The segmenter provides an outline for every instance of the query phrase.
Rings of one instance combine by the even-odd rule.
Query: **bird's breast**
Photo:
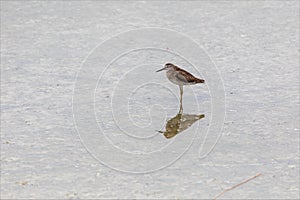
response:
[[[183,85],[181,81],[177,79],[179,78],[176,77],[176,72],[172,70],[170,70],[166,72],[166,75],[169,80],[174,84],[179,85]]]

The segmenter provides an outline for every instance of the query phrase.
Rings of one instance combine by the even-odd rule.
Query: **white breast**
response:
[[[167,78],[173,83],[177,85],[183,85],[183,83],[179,80],[177,79],[176,74],[179,72],[177,72],[171,68],[172,69],[169,69],[166,73]]]

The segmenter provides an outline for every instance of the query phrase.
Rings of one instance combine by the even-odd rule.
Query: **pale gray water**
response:
[[[249,1],[179,2],[133,1],[122,3],[117,1],[87,2],[74,1],[44,2],[1,1],[1,199],[31,198],[177,198],[212,198],[226,188],[230,187],[258,173],[263,173],[260,177],[225,194],[224,198],[252,199],[256,198],[299,199],[299,1]],[[226,100],[226,116],[221,138],[211,153],[203,159],[198,158],[199,146],[194,145],[178,160],[166,168],[150,173],[136,175],[113,170],[97,161],[83,145],[76,131],[72,107],[72,96],[77,74],[83,61],[96,46],[115,35],[135,28],[154,27],[171,29],[187,35],[203,47],[217,67],[223,80]],[[95,89],[95,117],[106,138],[119,148],[135,153],[137,160],[143,160],[139,154],[144,152],[157,151],[166,146],[164,157],[154,157],[149,160],[149,168],[168,163],[170,158],[179,156],[191,142],[191,136],[198,135],[198,142],[203,140],[209,124],[211,115],[211,97],[207,85],[199,85],[184,89],[184,114],[205,114],[205,117],[171,139],[167,139],[155,130],[163,130],[166,120],[176,116],[178,109],[178,87],[169,83],[163,73],[155,73],[162,63],[172,60],[199,77],[203,77],[204,65],[198,71],[183,60],[165,51],[150,50],[134,52],[113,62],[100,81],[101,85]],[[119,164],[119,170],[136,167],[136,171],[141,170],[145,163],[124,158],[126,162],[122,162],[104,147],[102,156],[113,164]],[[96,132],[82,111],[79,120],[86,120],[85,133]],[[123,72],[131,69],[135,69],[121,80],[113,96],[111,92]],[[88,84],[94,71],[86,71],[79,79]],[[144,78],[155,83],[146,85],[133,92],[136,85],[140,86]],[[96,54],[87,64],[101,63],[101,56]],[[112,99],[115,121],[108,106]],[[104,137],[90,139],[96,144]],[[148,137],[152,139],[134,140],[134,137]],[[116,121],[126,131],[122,132],[116,125]],[[133,79],[141,74],[145,75],[143,79]],[[133,134],[130,140],[124,133]],[[82,103],[88,97],[82,94]],[[116,44],[112,49],[126,44]],[[126,118],[127,108],[131,118]],[[124,43],[135,43],[134,39]],[[104,69],[103,65],[96,69]]]

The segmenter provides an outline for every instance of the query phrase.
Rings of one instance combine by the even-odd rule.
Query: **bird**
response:
[[[156,72],[160,72],[161,71],[166,70],[166,75],[169,80],[174,84],[179,86],[180,92],[180,108],[179,113],[182,113],[182,101],[183,89],[183,85],[194,85],[200,83],[205,83],[205,80],[203,79],[197,78],[190,73],[171,63],[166,63],[163,68],[156,71]]]

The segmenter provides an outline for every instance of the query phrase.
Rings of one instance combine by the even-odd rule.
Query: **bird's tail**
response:
[[[205,83],[205,80],[203,79],[198,79],[197,78],[196,83]]]

